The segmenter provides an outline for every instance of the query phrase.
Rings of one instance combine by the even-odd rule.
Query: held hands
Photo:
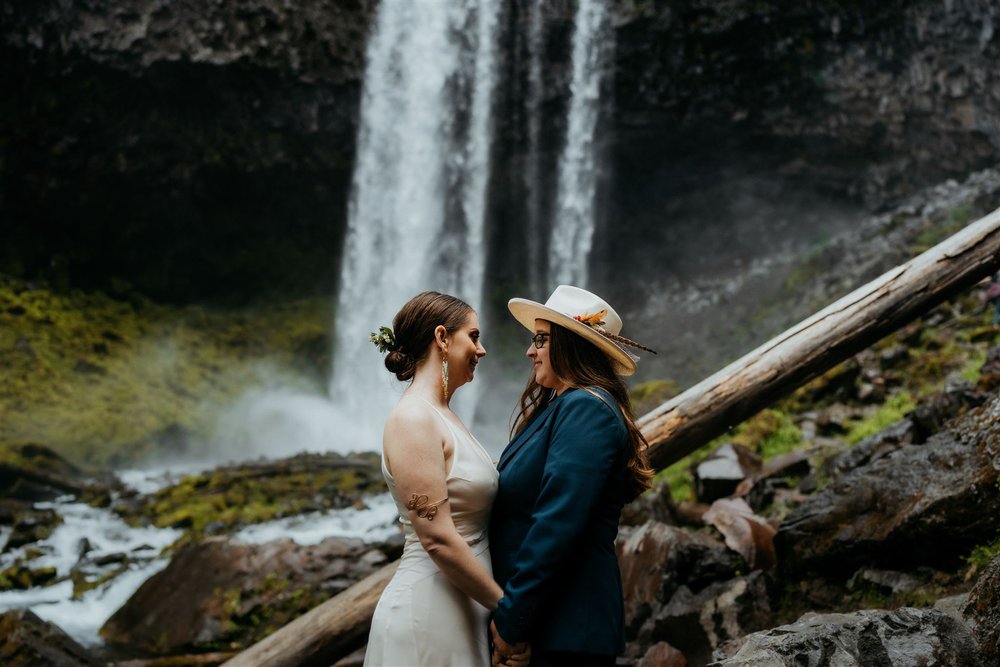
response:
[[[500,635],[495,625],[491,620],[490,627],[494,647],[491,662],[493,667],[505,666],[514,667],[525,667],[529,664],[531,655],[530,646],[527,642],[522,642],[514,645],[508,644]]]

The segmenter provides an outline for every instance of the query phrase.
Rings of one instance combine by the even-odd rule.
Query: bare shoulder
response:
[[[435,447],[439,449],[443,438],[441,419],[434,413],[432,408],[417,401],[403,399],[394,408],[386,422],[383,434],[383,443],[385,448],[390,450],[398,446],[413,447]]]

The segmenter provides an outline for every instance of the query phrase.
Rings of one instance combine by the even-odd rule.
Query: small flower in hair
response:
[[[594,329],[601,329],[605,324],[604,317],[606,316],[607,310],[603,309],[596,313],[587,313],[574,316],[574,319]]]
[[[392,329],[385,326],[380,326],[378,332],[372,332],[369,337],[370,342],[374,344],[382,354],[392,351],[395,351],[398,347]]]

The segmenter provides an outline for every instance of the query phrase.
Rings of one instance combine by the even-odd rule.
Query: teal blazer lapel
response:
[[[547,421],[552,415],[553,409],[561,397],[556,398],[519,433],[515,437],[504,450],[498,462],[497,467],[498,471],[502,470],[513,457],[524,445],[543,423]]]

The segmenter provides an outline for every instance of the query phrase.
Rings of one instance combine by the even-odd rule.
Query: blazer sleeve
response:
[[[546,592],[546,586],[563,561],[570,556],[577,538],[587,529],[591,514],[601,497],[606,481],[621,460],[627,439],[623,419],[600,399],[578,389],[555,417],[539,495],[532,510],[532,523],[514,560],[513,571],[493,617],[500,636],[510,643],[526,641],[535,611]]]

